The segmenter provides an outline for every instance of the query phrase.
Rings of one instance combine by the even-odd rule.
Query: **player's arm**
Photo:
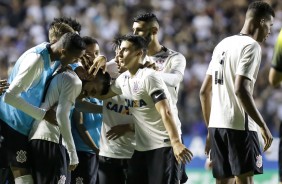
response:
[[[75,105],[76,112],[77,111],[85,113],[102,113],[103,109],[103,106],[92,103],[82,99],[77,99]]]
[[[70,113],[71,109],[75,102],[75,100],[80,93],[81,91],[81,83],[78,83],[75,78],[71,75],[64,73],[62,77],[58,78],[58,85],[62,85],[57,108],[56,112],[56,116],[61,135],[66,144],[66,149],[67,149],[70,160],[69,167],[70,165],[70,170],[74,170],[78,163],[78,159],[73,138],[71,131]]]
[[[9,83],[8,85],[7,80],[0,80],[0,95],[3,95],[1,94],[5,92],[5,90],[9,88]]]
[[[159,90],[155,92],[153,92],[151,96],[155,104],[155,106],[157,110],[160,114],[165,127],[169,135],[172,147],[173,147],[174,154],[178,162],[186,163],[191,161],[193,155],[191,151],[184,146],[181,142],[177,129],[176,124],[174,121],[168,101],[165,94],[163,90]]]
[[[171,63],[171,67],[169,71],[167,72],[160,72],[160,74],[162,78],[167,86],[176,87],[177,87],[179,83],[183,80],[184,73],[186,65],[186,60],[184,56],[181,54],[179,53],[169,58]]]
[[[72,117],[75,123],[75,125],[77,129],[80,136],[86,145],[87,144],[98,156],[99,150],[99,149],[97,145],[95,143],[85,126],[84,127],[83,113],[78,111],[75,108],[73,112],[73,117]]]
[[[209,127],[209,121],[211,109],[212,88],[212,75],[208,75],[208,73],[205,78],[203,83],[202,84],[200,91],[200,99],[202,110],[204,120],[207,128]],[[205,149],[205,154],[208,156],[210,152],[211,147],[210,138],[209,132],[207,133]]]
[[[121,137],[122,136],[129,132],[135,132],[134,125],[135,124],[129,123],[127,124],[122,124],[111,127],[111,129],[106,133],[106,137],[110,140],[114,140]]]
[[[276,87],[279,86],[280,82],[281,84],[282,78],[282,71],[279,71],[272,67],[270,70],[269,75],[269,82],[272,86]]]
[[[236,75],[235,82],[235,93],[237,97],[242,105],[245,111],[258,125],[261,129],[261,130],[265,143],[264,151],[266,151],[271,145],[273,138],[265,122],[260,113],[256,107],[252,94],[250,93],[250,89],[251,83],[250,85],[251,80],[248,78],[244,76],[240,75]]]
[[[212,75],[206,75],[206,76],[202,84],[200,91],[200,100],[202,109],[203,117],[207,127],[209,126],[209,122],[211,107],[212,88]]]
[[[23,91],[27,91],[35,80],[39,79],[43,69],[43,62],[40,62],[40,56],[39,54],[31,53],[32,54],[27,54],[22,62],[19,70],[16,77],[14,79],[11,83],[9,87],[6,91],[4,98],[4,102],[24,112],[32,117],[37,120],[42,120],[44,117],[46,112],[45,110],[35,106],[25,101],[20,95]]]

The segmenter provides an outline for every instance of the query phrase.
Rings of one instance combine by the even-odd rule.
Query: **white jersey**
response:
[[[126,124],[133,123],[133,119],[131,114],[129,112],[129,108],[126,104],[123,95],[119,95],[114,97],[107,99],[103,101],[103,123],[101,128],[100,149],[99,155],[111,158],[124,159],[128,159],[132,157],[134,151],[135,145],[135,141],[134,132],[129,132],[117,139],[113,140],[108,140],[106,137],[106,133],[114,126],[122,124]],[[118,77],[118,69],[117,65],[114,60],[107,63],[107,71],[110,75],[113,81]]]
[[[166,48],[164,46],[160,52],[152,56],[147,56],[144,58],[144,62],[148,61],[151,63],[155,63],[156,67],[157,67],[157,71],[161,73],[161,76],[167,86],[169,92],[171,96],[172,102],[172,111],[175,115],[175,122],[176,122],[179,134],[181,135],[181,123],[178,116],[178,111],[177,107],[178,95],[180,84],[180,83],[183,79],[184,73],[186,66],[186,60],[184,56],[180,53]],[[164,76],[169,73],[179,74],[177,75],[173,75],[177,78],[175,82],[172,82],[173,80],[171,75],[167,76]]]
[[[251,80],[250,91],[252,95],[258,72],[261,60],[261,49],[259,44],[255,40],[248,36],[236,35],[224,39],[215,47],[213,54],[207,73],[208,75],[212,75],[212,101],[209,127],[226,128],[240,130],[247,130],[256,131],[257,129],[256,123],[250,118],[244,110],[242,105],[239,101],[235,94],[235,79],[236,75],[245,76]]]
[[[68,152],[70,160],[70,165],[77,164],[78,160],[73,139],[71,132],[70,115],[70,111],[77,97],[81,93],[82,84],[80,80],[74,71],[69,70],[62,73],[57,74],[52,80],[49,87],[45,98],[45,102],[40,106],[43,108],[48,109],[58,102],[58,105],[53,109],[56,110],[58,126],[53,125],[44,120],[39,121],[35,121],[29,136],[31,140],[36,139],[44,140],[56,143],[60,143],[59,142],[60,133],[62,136],[63,144],[66,148]]]
[[[160,148],[165,147],[170,147],[171,145],[169,138],[168,132],[167,132],[163,122],[161,116],[155,107],[155,104],[152,99],[151,94],[159,90],[163,90],[166,95],[168,100],[171,108],[171,102],[170,95],[165,84],[156,71],[148,68],[143,69],[139,69],[134,76],[130,76],[130,73],[127,71],[123,73],[119,76],[115,82],[111,87],[112,91],[118,94],[123,94],[127,105],[132,113],[135,124],[135,134],[136,146],[135,150],[142,151],[146,151]]]

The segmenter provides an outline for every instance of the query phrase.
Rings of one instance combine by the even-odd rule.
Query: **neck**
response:
[[[148,48],[147,55],[150,56],[152,56],[158,53],[162,50],[162,46],[158,41],[157,39],[154,39],[149,43]]]
[[[256,39],[257,37],[257,31],[258,31],[256,27],[254,25],[254,20],[250,19],[251,20],[246,20],[243,27],[240,32],[240,34],[246,35],[254,39],[254,40],[258,40]]]
[[[132,76],[133,76],[137,73],[138,69],[142,66],[141,65],[138,61],[138,64],[133,65],[133,67],[129,69],[128,70],[131,75]]]

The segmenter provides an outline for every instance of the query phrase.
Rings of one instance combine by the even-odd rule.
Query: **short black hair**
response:
[[[120,47],[122,39],[122,36],[121,35],[117,35],[113,38],[115,39],[112,41],[113,50],[115,50]]]
[[[97,44],[99,45],[97,40],[89,36],[86,36],[82,37],[82,38],[86,45]]]
[[[275,13],[273,9],[268,3],[261,1],[255,1],[251,3],[248,7],[248,11],[252,11],[253,13],[254,18],[261,18],[266,17],[270,15],[274,17],[275,17]]]
[[[58,18],[53,18],[55,19],[51,22],[50,27],[51,28],[54,24],[59,23],[63,23],[67,24],[71,27],[76,31],[79,33],[80,33],[81,29],[81,24],[74,19],[73,19],[70,17],[60,17]]]
[[[71,50],[84,50],[86,49],[86,45],[82,38],[76,33],[67,33],[63,35],[60,40],[62,42],[62,46],[64,49]]]
[[[126,34],[128,35],[125,35],[121,37],[121,41],[128,41],[132,43],[133,43],[134,47],[137,49],[142,49],[144,52],[145,54],[148,46],[148,41],[142,37],[137,35],[130,34]]]
[[[142,13],[144,14],[140,14],[133,18],[133,22],[137,22],[141,21],[148,22],[153,22],[155,21],[159,23],[159,21],[155,14],[151,13]]]

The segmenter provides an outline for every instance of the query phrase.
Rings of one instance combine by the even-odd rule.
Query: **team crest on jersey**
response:
[[[83,178],[81,177],[77,177],[76,180],[76,184],[83,184]]]
[[[133,90],[134,93],[137,93],[139,89],[139,86],[137,81],[134,81]]]
[[[65,175],[61,175],[59,180],[58,183],[59,184],[65,184],[66,180],[66,176]]]
[[[262,166],[262,157],[263,156],[260,155],[256,156],[256,166],[259,168],[263,167]]]
[[[20,150],[21,151],[17,151],[17,155],[16,158],[17,162],[23,163],[27,161],[26,151]]]
[[[164,69],[164,65],[165,59],[161,58],[155,61],[155,62],[157,70],[158,71],[162,71]]]

